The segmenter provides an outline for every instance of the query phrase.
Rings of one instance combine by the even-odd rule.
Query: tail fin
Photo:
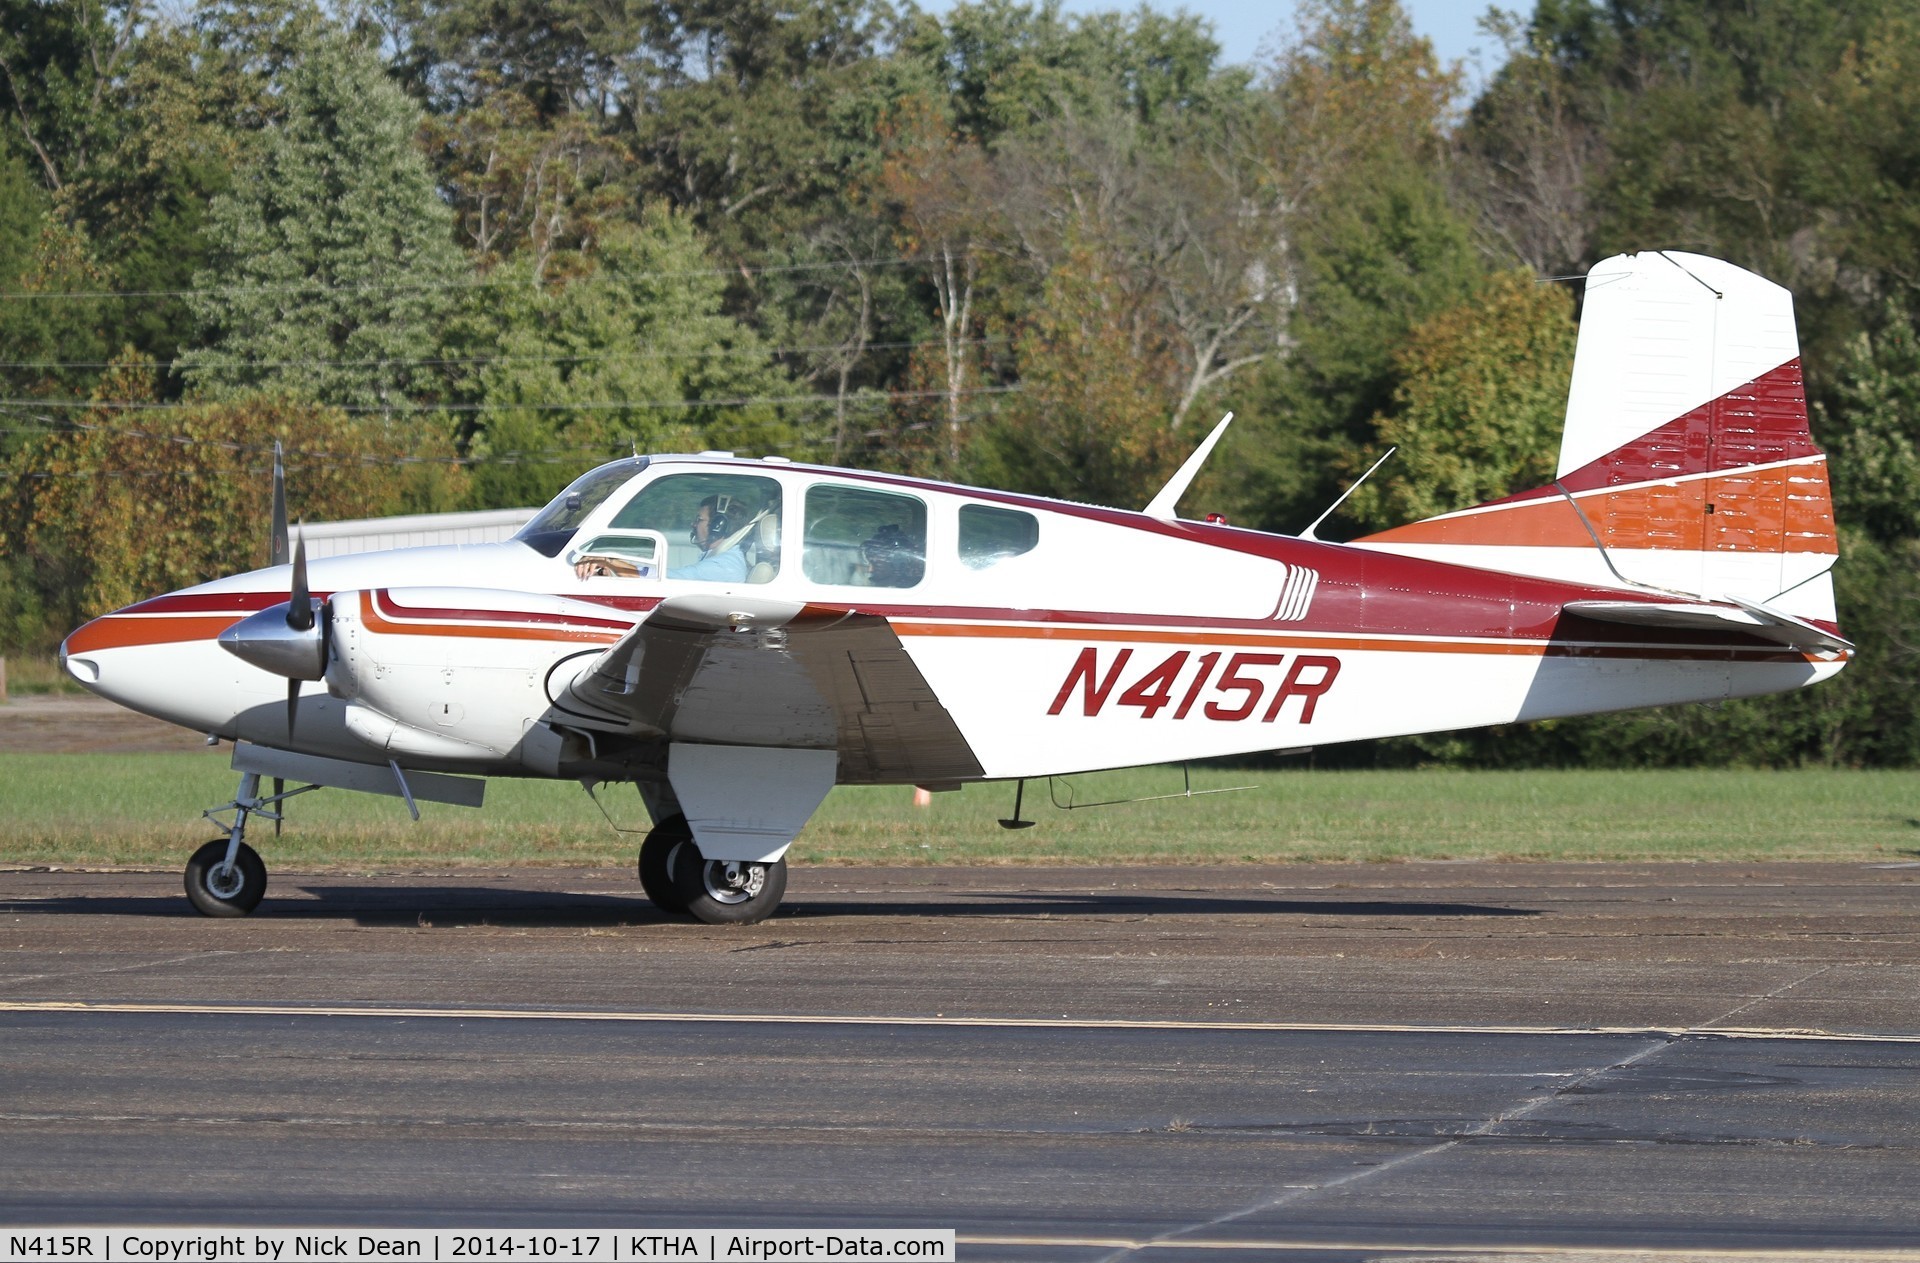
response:
[[[1679,252],[1646,252],[1605,259],[1589,273],[1556,483],[1367,537],[1361,545],[1484,568],[1610,585],[1647,586],[1692,596],[1750,602],[1830,624],[1835,618],[1830,578],[1837,545],[1824,456],[1812,443],[1789,291],[1723,261]]]

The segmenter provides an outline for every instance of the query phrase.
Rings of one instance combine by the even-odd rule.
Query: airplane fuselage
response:
[[[677,740],[752,746],[834,746],[836,735],[745,705],[729,718],[724,679],[701,681],[719,708],[681,709],[668,727],[614,722],[568,702],[574,673],[674,597],[884,617],[978,766],[843,765],[840,781],[954,781],[1038,776],[1778,691],[1830,676],[1846,661],[1738,634],[1598,624],[1563,612],[1569,601],[1622,597],[1621,591],[1398,556],[1392,553],[909,479],[787,464],[704,457],[628,462],[633,472],[564,530],[496,544],[405,549],[312,562],[313,592],[332,598],[329,677],[302,687],[290,738],[283,678],[223,650],[217,638],[241,618],[287,599],[288,567],[264,568],[120,609],[77,630],[62,649],[68,669],[91,689],[135,709],[214,736],[349,760],[495,775],[647,774],[650,747]],[[786,537],[758,550],[758,574],[680,578],[693,555],[672,526],[634,513],[644,494],[675,510],[737,484]],[[581,573],[580,548],[612,531],[662,553],[636,573]],[[904,537],[909,569],[884,569],[872,540]]]

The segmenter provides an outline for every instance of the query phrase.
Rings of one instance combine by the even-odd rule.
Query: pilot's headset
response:
[[[700,503],[710,509],[708,542],[725,538],[730,526],[730,519],[734,509],[733,497],[726,493],[720,493],[705,499]],[[695,519],[689,530],[689,541],[695,543],[700,543],[697,532],[697,509]]]

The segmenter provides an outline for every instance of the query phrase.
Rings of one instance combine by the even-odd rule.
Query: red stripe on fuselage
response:
[[[604,619],[560,613],[490,610],[459,607],[417,607],[405,605],[394,599],[391,589],[376,589],[372,594],[382,614],[389,618],[461,621],[480,621],[583,626],[618,629],[622,633],[633,626],[633,620]]]

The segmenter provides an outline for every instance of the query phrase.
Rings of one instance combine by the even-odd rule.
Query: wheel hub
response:
[[[219,899],[231,899],[239,894],[244,884],[244,879],[237,864],[223,862],[215,865],[207,871],[206,885],[209,892]]]
[[[708,894],[719,902],[733,904],[745,902],[759,895],[765,885],[766,865],[733,861],[709,861],[704,867],[705,886]]]

